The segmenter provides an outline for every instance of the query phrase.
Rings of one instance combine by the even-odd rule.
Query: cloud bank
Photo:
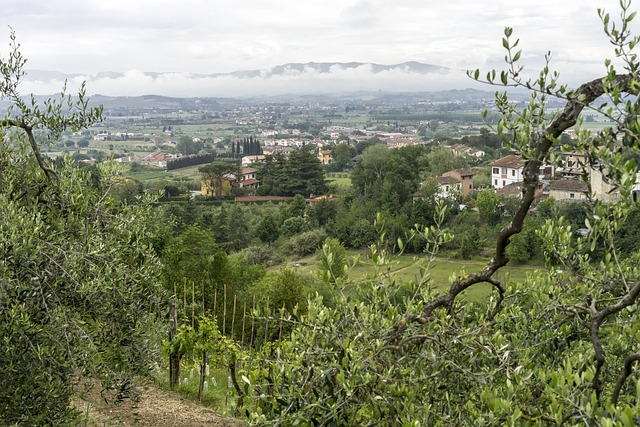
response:
[[[320,93],[336,93],[360,91],[381,91],[410,92],[443,90],[469,87],[475,83],[465,75],[464,71],[446,69],[415,63],[411,65],[388,66],[381,70],[378,64],[352,64],[348,67],[338,64],[321,64],[323,69],[319,69],[319,65],[290,64],[267,70],[208,75],[181,73],[153,73],[134,70],[122,73],[101,73],[94,75],[86,75],[80,74],[65,76],[59,73],[48,74],[41,71],[28,75],[22,87],[22,91],[41,95],[58,93],[66,77],[68,90],[75,91],[86,81],[88,93],[112,96],[121,96],[158,95],[180,97],[238,97]],[[433,67],[434,71],[415,70],[420,66]]]

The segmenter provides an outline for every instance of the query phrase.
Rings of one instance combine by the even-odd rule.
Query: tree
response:
[[[41,148],[57,141],[64,130],[78,131],[102,119],[102,108],[89,108],[83,85],[76,98],[66,95],[64,90],[59,98],[46,100],[44,106],[32,97],[22,97],[19,92],[19,84],[25,62],[12,31],[8,58],[0,58],[0,96],[12,106],[0,120],[0,132],[3,142],[0,146],[0,273],[0,335],[2,339],[0,355],[0,425],[75,425],[76,421],[70,401],[77,375],[101,379],[104,387],[116,387],[124,398],[132,387],[132,374],[148,374],[150,363],[157,355],[157,310],[165,301],[162,290],[158,287],[160,266],[151,246],[149,203],[123,207],[108,195],[117,170],[113,163],[98,165],[100,180],[97,186],[92,185],[89,170],[74,167],[68,157],[57,169],[41,155]]]
[[[324,171],[320,162],[315,155],[312,149],[305,147],[300,150],[294,152],[290,154],[283,171],[284,182],[281,183],[283,195],[293,195],[300,194],[306,197],[313,195],[318,195],[325,194],[328,188],[325,181]]]
[[[195,142],[192,137],[186,135],[182,135],[178,140],[176,144],[176,150],[180,153],[184,155],[196,154],[203,148],[203,144]]]
[[[344,142],[333,146],[331,150],[332,154],[333,161],[329,166],[331,170],[338,171],[343,171],[351,166],[353,157],[355,157],[356,153],[355,149],[348,142]]]
[[[270,214],[266,214],[268,215],[263,216],[257,228],[256,232],[259,239],[263,242],[265,242],[271,245],[271,243],[277,240],[279,236],[279,229],[278,224],[275,218]]]
[[[246,379],[256,403],[251,420],[262,425],[304,424],[325,425],[585,425],[630,426],[638,423],[638,353],[640,277],[638,252],[623,258],[616,244],[616,233],[635,206],[633,192],[639,168],[624,158],[624,151],[638,151],[640,103],[636,102],[640,64],[633,50],[639,40],[629,32],[633,17],[627,1],[621,1],[621,20],[614,25],[608,13],[600,12],[604,28],[625,70],[620,72],[607,60],[608,74],[571,90],[548,67],[527,80],[510,27],[505,29],[506,71],[486,73],[486,83],[529,90],[531,94],[528,104],[511,103],[507,92],[497,92],[496,103],[502,117],[496,129],[507,145],[525,158],[522,196],[516,213],[499,233],[492,258],[478,271],[453,275],[445,290],[434,295],[429,284],[429,263],[416,280],[404,283],[410,291],[400,305],[396,301],[399,279],[389,274],[390,259],[382,244],[371,246],[371,262],[382,267],[377,276],[348,290],[361,293],[353,298],[343,292],[334,308],[323,307],[319,300],[310,301],[306,316],[284,318],[296,327],[278,349],[265,354]],[[523,229],[538,186],[538,169],[561,149],[584,152],[592,167],[600,166],[621,197],[616,203],[591,200],[585,223],[590,235],[577,237],[564,218],[550,219],[536,232],[543,242],[548,268],[520,282],[503,283],[495,274],[510,262],[507,249]],[[610,118],[612,124],[596,135],[578,129],[578,139],[563,147],[561,133],[579,123],[580,115],[586,107]],[[417,229],[409,238],[426,241],[427,259],[433,260],[439,246],[451,238],[441,227],[446,212],[439,210],[435,227]],[[465,301],[465,292],[482,283],[490,286],[486,301],[478,304]],[[566,102],[563,110],[547,110],[550,96]],[[475,70],[469,74],[478,81],[483,74]]]
[[[306,203],[304,198],[301,194],[297,194],[290,203],[286,210],[287,217],[291,218],[292,217],[300,217],[300,218],[304,217],[306,209]]]
[[[494,226],[498,224],[502,216],[500,204],[502,198],[491,189],[486,189],[477,194],[476,205],[479,211],[481,219],[491,226]]]
[[[463,157],[454,155],[449,147],[443,146],[437,146],[432,148],[430,152],[426,156],[428,163],[430,173],[435,176],[439,176],[448,171],[465,166]]]
[[[387,160],[389,156],[389,151],[386,145],[378,144],[367,147],[363,152],[352,174],[352,184],[357,190],[359,194],[365,195],[375,191],[376,185],[381,185],[387,166]]]
[[[302,149],[291,153],[288,158],[280,155],[274,156],[267,156],[267,161],[261,168],[259,174],[262,184],[258,189],[259,195],[270,195],[293,196],[298,194],[307,197],[313,194],[316,195],[325,194],[328,189],[321,164],[310,148],[306,147]]]
[[[217,161],[201,167],[198,169],[202,176],[203,182],[208,189],[218,198],[222,197],[226,193],[224,184],[226,179],[228,183],[228,191],[233,186],[239,173],[239,166],[237,162]]]

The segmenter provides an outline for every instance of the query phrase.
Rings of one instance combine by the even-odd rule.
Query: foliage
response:
[[[282,224],[280,228],[280,235],[287,237],[290,237],[296,234],[298,234],[308,229],[308,225],[307,221],[303,218],[298,216],[294,216],[286,219]]]
[[[186,135],[182,135],[178,140],[176,144],[176,150],[183,155],[191,155],[196,154],[203,149],[204,145],[202,142],[194,140],[195,139],[191,137]]]
[[[501,203],[501,197],[492,190],[488,189],[478,193],[476,200],[476,207],[478,208],[481,219],[491,226],[496,225],[501,219],[502,215],[500,203]]]
[[[379,266],[378,273],[370,282],[362,283],[348,294],[340,293],[333,308],[325,307],[320,297],[309,299],[306,316],[296,312],[290,313],[282,319],[294,327],[283,343],[263,356],[267,362],[254,362],[250,367],[247,380],[256,406],[250,417],[254,423],[262,425],[364,425],[386,423],[390,420],[397,420],[404,409],[415,404],[414,396],[419,395],[421,390],[412,391],[419,383],[401,384],[398,380],[400,375],[412,369],[380,354],[385,345],[383,338],[385,331],[392,326],[394,317],[402,313],[395,302],[396,286],[385,273],[389,254],[378,246],[373,246],[371,261]],[[435,243],[439,240],[438,231],[427,231],[421,236]],[[414,283],[413,291],[422,292],[427,282],[426,277],[418,284]],[[326,245],[327,254],[332,256],[331,245]]]
[[[88,109],[83,87],[75,99],[62,93],[60,99],[48,99],[42,107],[35,99],[20,97],[18,88],[24,62],[12,33],[9,57],[0,59],[0,96],[12,105],[0,122],[0,296],[0,425],[68,425],[74,423],[70,401],[75,377],[79,375],[100,378],[105,387],[117,387],[122,398],[130,391],[132,374],[148,374],[151,362],[159,355],[153,341],[157,336],[157,310],[162,307],[163,295],[158,276],[160,267],[151,245],[149,200],[141,200],[139,204],[122,206],[108,195],[116,176],[116,167],[111,163],[98,166],[100,182],[92,182],[89,170],[75,168],[71,159],[67,159],[55,170],[40,154],[40,148],[56,141],[65,129],[77,131],[101,119],[101,109]]]
[[[268,305],[276,310],[283,309],[291,313],[297,306],[300,311],[306,311],[306,302],[307,294],[306,287],[309,280],[300,273],[290,268],[282,268],[278,273],[265,276],[261,282],[253,289],[259,300],[259,306],[264,307]]]
[[[238,253],[245,256],[249,265],[259,265],[270,266],[280,264],[284,260],[284,256],[279,252],[270,247],[258,246],[249,246]]]
[[[356,154],[355,148],[348,143],[342,142],[331,147],[331,152],[333,161],[327,166],[327,170],[334,172],[340,172],[345,170],[351,167],[353,156],[355,158]]]
[[[321,254],[321,265],[320,270],[322,271],[323,279],[330,284],[335,285],[339,279],[344,278],[346,275],[348,267],[346,256],[346,251],[344,247],[337,239],[331,238],[327,238],[323,244]]]
[[[280,155],[272,156],[267,156],[267,161],[259,170],[259,178],[262,183],[257,192],[261,195],[291,196],[300,195],[307,197],[311,195],[318,195],[325,194],[328,189],[325,179],[324,171],[320,162],[310,147],[303,147],[302,149],[294,151],[286,158]]]
[[[278,224],[275,218],[271,213],[264,215],[259,224],[256,231],[257,237],[263,242],[270,244],[278,239],[279,235],[279,229]]]
[[[215,197],[219,198],[228,195],[230,190],[235,184],[236,179],[239,174],[239,164],[235,161],[218,161],[202,166],[198,169],[202,176],[203,182]],[[225,191],[224,181],[230,182],[229,187],[229,191]]]
[[[380,269],[369,281],[346,285],[333,308],[324,307],[319,300],[309,300],[307,314],[288,313],[280,320],[292,329],[280,342],[264,350],[247,369],[246,382],[254,405],[248,415],[255,425],[387,425],[398,426],[448,425],[583,425],[628,426],[640,424],[640,378],[637,371],[640,324],[637,301],[640,294],[640,256],[636,251],[624,258],[617,243],[625,220],[637,208],[632,196],[639,171],[629,152],[640,152],[637,93],[640,65],[633,50],[640,40],[630,34],[630,24],[636,14],[629,11],[629,1],[622,0],[621,21],[612,23],[609,15],[600,11],[605,31],[625,69],[621,75],[607,60],[608,74],[572,90],[558,82],[558,76],[547,67],[527,80],[510,27],[505,30],[506,71],[487,73],[486,83],[529,89],[532,97],[525,106],[510,102],[507,93],[496,93],[496,105],[503,116],[496,128],[505,143],[525,158],[522,198],[517,206],[509,207],[487,193],[478,195],[477,205],[486,222],[497,224],[505,210],[513,215],[497,236],[494,257],[478,272],[451,275],[448,291],[434,295],[429,284],[428,263],[414,282],[399,284],[388,273],[393,262],[386,250],[384,229],[371,249],[371,262]],[[584,224],[589,233],[577,235],[568,220],[561,216],[548,218],[543,226],[526,222],[538,185],[539,166],[552,161],[559,149],[584,153],[590,166],[602,170],[619,195],[618,202],[588,201]],[[493,275],[510,262],[510,245],[535,228],[545,250],[548,269],[507,287]],[[578,123],[584,107],[605,115],[614,124],[596,135],[578,129],[578,140],[562,141],[562,132]],[[434,226],[417,230],[409,238],[427,242],[428,259],[433,261],[438,247],[452,238],[442,227],[447,212],[437,207]],[[465,292],[484,282],[494,290],[488,300],[473,304],[465,301]],[[567,102],[564,110],[547,110],[550,96]],[[479,70],[469,74],[480,81]],[[529,254],[527,237],[521,243]],[[375,183],[375,168],[368,168]]]
[[[313,253],[322,246],[323,242],[327,236],[325,229],[313,229],[294,236],[288,241],[287,246],[288,251],[294,255],[302,257]]]
[[[176,159],[169,160],[166,167],[167,171],[193,166],[210,163],[216,161],[216,155],[209,153],[196,155],[194,154],[188,156],[184,156]]]

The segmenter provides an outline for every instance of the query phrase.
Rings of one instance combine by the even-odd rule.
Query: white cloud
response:
[[[463,0],[444,2],[417,0],[399,0],[392,2],[377,0],[326,0],[322,2],[307,2],[296,0],[139,0],[47,0],[24,0],[20,2],[4,2],[0,28],[10,25],[15,29],[29,68],[77,73],[96,74],[101,71],[116,71],[128,74],[120,79],[96,80],[100,90],[113,89],[121,93],[142,88],[167,91],[181,86],[193,93],[198,91],[198,85],[183,77],[187,73],[212,73],[251,69],[263,69],[290,62],[360,61],[387,64],[400,63],[412,60],[459,69],[500,66],[504,53],[500,42],[505,25],[514,27],[514,38],[520,38],[523,56],[532,71],[540,68],[545,51],[554,51],[554,63],[566,76],[595,76],[603,72],[602,59],[612,55],[611,47],[603,34],[596,10],[603,0],[583,0],[579,2],[559,2],[555,0],[494,0],[490,2]],[[172,75],[171,81],[155,80],[129,70],[183,73]],[[0,31],[0,54],[6,56],[6,45],[2,41],[8,33]],[[253,86],[255,82],[228,82],[231,87]],[[618,15],[618,5],[610,4],[612,18]],[[217,82],[207,82],[203,90],[209,91],[210,84],[218,90]],[[37,87],[44,89],[48,84],[44,82]],[[292,82],[294,88],[301,82]]]

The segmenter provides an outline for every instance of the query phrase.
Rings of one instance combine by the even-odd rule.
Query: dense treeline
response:
[[[212,162],[216,160],[217,155],[213,153],[202,154],[185,156],[172,160],[168,161],[166,166],[167,170],[173,170],[186,167],[199,165]]]
[[[430,112],[425,112],[423,113],[386,113],[383,115],[372,115],[372,119],[378,121],[400,121],[414,123],[424,121],[440,121],[461,124],[479,123],[477,124],[496,123],[501,117],[496,113],[488,114],[486,120],[483,120],[478,114],[472,113]]]
[[[231,142],[231,154],[233,158],[240,158],[244,156],[249,156],[262,155],[263,153],[261,145],[258,139],[253,136],[239,140],[238,139],[235,143]]]

